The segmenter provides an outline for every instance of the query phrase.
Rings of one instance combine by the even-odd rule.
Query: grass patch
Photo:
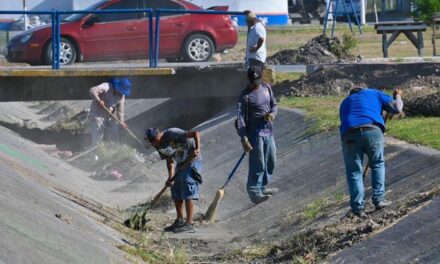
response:
[[[311,128],[307,133],[316,133],[328,131],[338,128],[340,124],[339,115],[339,106],[344,98],[343,96],[327,96],[323,97],[282,97],[280,100],[280,106],[288,108],[298,108],[306,111],[306,118],[316,120],[315,124]],[[410,143],[418,144],[434,148],[440,150],[440,117],[406,117],[401,119],[390,120],[387,125],[387,134]]]
[[[407,117],[402,119],[392,120],[387,124],[387,134],[391,135],[395,137],[410,143],[418,144],[428,146],[440,150],[440,117]]]
[[[246,247],[242,249],[236,249],[230,253],[227,254],[222,258],[224,261],[245,262],[247,263],[250,262],[267,257],[270,252],[271,247],[273,246],[266,244],[255,244]]]
[[[123,160],[128,159],[129,159],[129,157],[133,155],[133,149],[130,147],[126,145],[117,144],[113,143],[103,143],[105,144],[100,144],[97,149],[97,155],[98,155],[101,162],[109,162],[116,163]]]
[[[297,108],[302,109],[306,111],[306,118],[316,120],[316,122],[311,128],[309,132],[315,133],[329,131],[335,129],[339,126],[339,106],[344,97],[338,96],[327,96],[325,97],[285,97],[281,98],[280,103],[281,107],[293,108]]]
[[[190,262],[190,258],[188,253],[185,247],[174,247],[166,240],[166,246],[159,248],[164,241],[154,241],[148,236],[144,233],[138,233],[137,241],[132,245],[124,245],[118,246],[118,248],[133,256],[137,257],[148,263],[153,264],[185,264]]]
[[[285,72],[287,73],[281,72],[277,72],[275,78],[275,84],[277,84],[281,83],[285,81],[294,81],[299,79],[305,75],[303,73],[291,72]]]
[[[303,214],[302,215],[305,221],[311,221],[315,220],[322,211],[322,209],[326,207],[329,204],[327,200],[322,199],[318,199],[309,204],[304,210]]]

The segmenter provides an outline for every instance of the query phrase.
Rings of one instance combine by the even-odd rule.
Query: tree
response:
[[[413,0],[413,2],[416,6],[416,10],[414,14],[416,18],[417,18],[424,21],[429,24],[431,23],[432,17],[434,13],[439,12],[440,12],[440,1],[438,0]]]

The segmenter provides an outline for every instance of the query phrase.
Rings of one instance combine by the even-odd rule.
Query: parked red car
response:
[[[80,61],[93,61],[131,59],[148,59],[149,45],[149,26],[148,13],[106,13],[104,14],[75,14],[62,19],[61,30],[60,64],[70,64]],[[160,25],[160,57],[170,59],[198,62],[208,61],[212,56],[214,52],[220,52],[234,47],[237,42],[237,33],[229,16],[225,15],[185,14],[162,14]],[[11,62],[24,62],[32,64],[52,64],[51,26],[47,25],[26,31],[12,39],[8,45],[6,58]],[[156,8],[198,10],[203,9],[184,0],[105,0],[90,6],[88,10],[133,9]],[[153,27],[155,24],[155,19],[153,19]]]

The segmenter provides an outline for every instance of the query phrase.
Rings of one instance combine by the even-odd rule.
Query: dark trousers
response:
[[[260,68],[261,70],[262,71],[263,71],[265,64],[264,62],[258,60],[252,59],[248,59],[248,68],[255,66]]]

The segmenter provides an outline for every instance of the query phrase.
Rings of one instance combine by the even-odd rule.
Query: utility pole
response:
[[[27,14],[25,14],[24,17],[24,28],[26,31],[29,27],[28,22],[29,22]],[[26,11],[27,11],[26,2],[26,0],[23,0],[23,10]]]
[[[366,0],[360,0],[360,12],[361,20],[361,24],[364,25],[366,24]]]

